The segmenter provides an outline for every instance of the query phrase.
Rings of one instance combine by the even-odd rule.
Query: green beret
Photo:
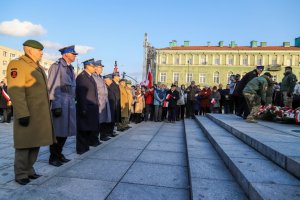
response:
[[[33,48],[43,50],[44,48],[44,46],[39,42],[35,40],[28,40],[24,42],[23,45],[24,46],[32,47]]]

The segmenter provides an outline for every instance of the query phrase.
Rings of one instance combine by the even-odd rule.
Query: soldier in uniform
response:
[[[95,73],[93,73],[93,77],[97,85],[98,96],[99,116],[99,123],[100,139],[104,141],[110,140],[110,136],[109,138],[108,135],[105,123],[109,123],[111,122],[111,118],[110,107],[108,99],[108,92],[107,87],[101,75],[103,71],[103,67],[101,60],[99,60],[95,62],[96,69],[95,67]],[[97,132],[96,134],[97,138],[99,136],[99,132]]]
[[[243,94],[246,100],[250,113],[245,120],[250,123],[254,123],[258,122],[255,119],[257,116],[259,110],[259,106],[266,103],[266,93],[268,88],[268,84],[271,80],[272,76],[269,72],[265,72],[264,75],[255,78],[250,81],[245,87],[243,91]]]
[[[76,98],[77,102],[76,106],[77,116],[77,129],[76,144],[76,148],[77,154],[82,154],[88,151],[90,146],[97,146],[101,144],[98,138],[95,137],[97,131],[99,133],[99,111],[98,100],[97,85],[92,75],[95,71],[94,59],[90,59],[83,62],[84,67],[84,71],[79,74],[76,79]]]
[[[67,139],[67,137],[76,135],[77,128],[76,127],[76,113],[75,96],[76,82],[75,78],[74,69],[71,64],[75,59],[77,54],[75,51],[75,45],[71,46],[65,47],[59,50],[63,56],[56,63],[52,64],[49,70],[48,81],[48,85],[50,96],[51,106],[54,128],[54,132],[56,136],[57,143],[50,146],[50,153],[49,164],[58,167],[65,163],[71,161],[62,154],[64,145]]]
[[[37,159],[40,146],[52,145],[56,140],[53,131],[53,127],[51,117],[50,105],[47,84],[47,78],[45,73],[39,62],[43,55],[43,46],[40,42],[33,40],[28,40],[23,43],[25,55],[22,56],[16,60],[10,62],[7,69],[8,88],[8,92],[14,107],[14,118],[13,131],[14,137],[15,159],[14,163],[15,181],[20,184],[24,185],[30,182],[30,179],[36,179],[41,176],[37,174],[33,166]]]
[[[124,131],[124,129],[121,129],[120,125],[121,119],[121,113],[120,96],[120,92],[119,83],[120,77],[118,72],[114,72],[112,75],[113,78],[110,87],[111,90],[115,96],[115,108],[114,119],[117,126],[117,131]]]
[[[126,89],[126,79],[121,79],[119,82],[120,96],[121,114],[121,122],[117,128],[121,131],[122,131],[126,130],[127,124],[128,126],[127,121],[129,118],[130,107],[129,104],[129,96]]]
[[[288,66],[286,68],[285,66],[285,71],[284,76],[282,80],[281,86],[281,90],[283,94],[284,106],[287,107],[292,108],[293,96],[293,94],[294,88],[297,82],[297,78],[296,77],[292,72],[292,67]]]
[[[129,104],[129,115],[126,119],[126,127],[124,128],[128,129],[132,127],[130,125],[129,127],[130,121],[130,117],[132,113],[133,99],[132,84],[133,83],[129,80],[126,81],[126,86],[125,88],[128,96]]]

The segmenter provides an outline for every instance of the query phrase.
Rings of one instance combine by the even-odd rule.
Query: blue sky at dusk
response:
[[[282,45],[282,41],[289,41],[294,46],[294,38],[300,37],[300,28],[299,24],[300,16],[300,0],[212,0],[208,1],[194,0],[179,1],[175,0],[154,0],[150,1],[134,0],[123,1],[119,0],[104,1],[100,0],[71,1],[53,0],[44,1],[30,0],[24,1],[11,0],[1,1],[0,26],[0,45],[4,45],[12,48],[21,49],[24,41],[28,39],[35,39],[46,43],[45,54],[55,57],[59,55],[57,50],[58,46],[75,44],[82,46],[82,53],[78,58],[79,63],[88,58],[102,59],[105,66],[104,74],[112,72],[114,61],[118,60],[119,70],[141,80],[143,57],[143,42],[144,32],[148,33],[150,43],[157,48],[166,47],[171,40],[176,39],[180,46],[184,40],[189,40],[191,45],[206,45],[208,40],[215,46],[221,39],[227,45],[233,40],[239,45],[249,45],[251,40],[265,41],[270,45]],[[15,18],[21,22],[27,21],[35,25],[41,25],[43,31],[37,33],[30,36],[13,36],[13,33],[1,33],[1,23],[14,20]]]

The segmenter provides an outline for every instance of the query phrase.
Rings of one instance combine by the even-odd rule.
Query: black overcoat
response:
[[[77,129],[80,131],[98,131],[99,129],[99,118],[98,99],[97,88],[96,83],[92,76],[90,75],[85,71],[84,71],[80,73],[76,79],[76,96],[77,104],[76,102],[77,120]]]
[[[112,121],[119,123],[121,120],[121,113],[120,96],[120,92],[119,85],[112,81],[112,84],[108,87],[109,89],[108,93],[109,93],[108,97],[110,102],[110,106],[112,107],[112,105],[111,104],[114,103],[114,112],[110,112],[112,113]]]

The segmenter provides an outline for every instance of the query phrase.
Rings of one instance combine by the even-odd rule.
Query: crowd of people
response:
[[[34,171],[33,165],[37,158],[40,146],[49,145],[50,151],[49,164],[58,167],[69,161],[62,153],[67,137],[76,136],[76,153],[81,154],[89,151],[90,147],[100,145],[102,141],[106,141],[118,135],[116,131],[124,131],[132,127],[128,124],[152,121],[157,122],[165,121],[171,123],[188,118],[195,118],[195,115],[203,115],[207,113],[234,114],[244,118],[248,122],[255,122],[259,106],[269,104],[294,108],[300,106],[300,85],[290,66],[285,68],[285,75],[281,83],[272,82],[272,75],[268,72],[263,73],[264,67],[260,65],[242,77],[237,74],[232,76],[224,89],[222,84],[210,87],[206,85],[202,88],[193,81],[186,87],[175,82],[169,87],[164,84],[159,83],[147,86],[138,84],[132,85],[132,81],[121,78],[116,66],[111,74],[102,75],[104,66],[100,60],[89,59],[83,62],[84,69],[76,78],[72,64],[77,56],[74,45],[63,48],[59,50],[62,56],[50,67],[48,77],[39,63],[43,55],[43,46],[39,41],[29,40],[23,43],[25,55],[9,63],[7,70],[7,85],[5,78],[0,86],[0,105],[3,113],[2,122],[10,122],[13,107],[14,125],[14,138],[15,158],[14,169],[16,182],[22,185],[29,183],[31,179],[35,179],[41,176]]]

